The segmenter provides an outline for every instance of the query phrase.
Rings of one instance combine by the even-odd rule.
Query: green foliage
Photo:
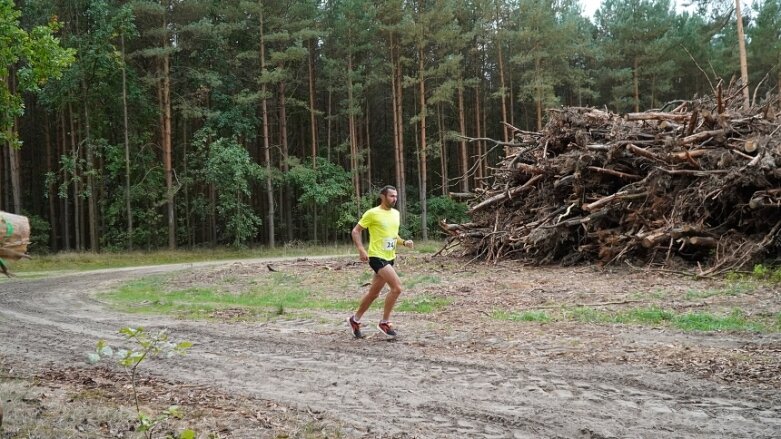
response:
[[[610,87],[603,87],[603,99],[611,101],[617,111],[630,111],[654,107],[660,94],[668,90],[672,79],[671,71],[672,65],[668,54],[677,43],[672,36],[674,14],[669,0],[652,1],[648,0],[605,0],[595,16],[598,32],[598,42],[604,67],[616,74],[603,76]],[[639,90],[639,96],[634,96],[635,85]]]
[[[756,279],[765,281],[776,284],[781,282],[781,266],[773,267],[769,267],[762,264],[758,264],[754,266],[752,273],[752,277]]]
[[[246,149],[234,139],[220,138],[212,141],[213,131],[209,129],[202,129],[196,136],[196,155],[195,160],[204,163],[199,176],[207,183],[213,185],[217,194],[216,210],[218,215],[219,234],[224,241],[230,242],[237,247],[244,245],[248,240],[256,235],[262,222],[260,218],[252,209],[248,202],[251,195],[252,184],[263,180],[265,170],[251,159]]]
[[[30,246],[29,244],[30,253],[37,254],[45,254],[49,253],[49,246],[48,246],[50,235],[51,227],[48,221],[37,215],[26,212],[22,213],[27,216],[30,224]]]
[[[62,49],[59,40],[54,35],[61,25],[54,18],[46,26],[36,26],[29,33],[21,28],[19,21],[21,14],[12,0],[0,0],[0,63],[0,114],[0,144],[7,142],[15,146],[20,146],[13,128],[14,120],[24,114],[24,106],[21,95],[25,92],[36,92],[49,78],[57,78],[74,61],[74,51],[70,49]],[[9,86],[11,82],[17,82],[16,89],[12,91]],[[12,74],[17,78],[11,80]],[[11,66],[16,66],[12,72]]]
[[[293,160],[290,170],[286,177],[289,181],[298,190],[300,203],[311,203],[323,207],[332,203],[342,203],[350,200],[352,187],[350,174],[343,168],[318,156],[315,167],[310,161],[302,164],[297,159]]]
[[[140,410],[137,387],[138,368],[145,360],[163,356],[184,355],[188,349],[192,347],[192,343],[187,341],[175,342],[170,340],[166,330],[162,330],[156,333],[151,333],[140,327],[123,327],[118,332],[123,335],[128,343],[134,345],[129,349],[113,349],[102,339],[97,342],[95,352],[88,353],[88,361],[93,364],[103,359],[115,361],[127,371],[131,379],[132,394],[136,409],[139,426],[138,430],[142,432],[147,439],[152,439],[153,431],[157,425],[170,418],[181,418],[182,414],[178,406],[172,406],[155,416],[148,415]],[[185,429],[180,437],[193,437],[194,432]]]
[[[781,0],[761,0],[753,3],[756,15],[753,25],[749,26],[746,32],[748,41],[748,63],[751,67],[748,74],[752,75],[750,81],[758,84],[762,81],[762,86],[758,93],[768,92],[775,89],[776,94],[781,86]],[[761,81],[765,76],[769,76],[769,80]]]
[[[437,230],[442,234],[441,230],[437,225],[440,220],[445,220],[450,223],[461,223],[469,221],[468,207],[465,203],[459,202],[450,197],[444,196],[431,197],[427,200],[428,212],[428,218],[427,218],[429,230]]]

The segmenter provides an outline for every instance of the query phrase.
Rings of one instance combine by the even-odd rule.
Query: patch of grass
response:
[[[258,286],[252,290],[238,294],[226,293],[213,288],[191,288],[167,291],[163,287],[164,279],[157,277],[144,278],[127,283],[116,290],[103,296],[122,311],[135,313],[173,314],[183,318],[197,319],[207,317],[216,311],[232,308],[242,308],[257,316],[282,316],[290,310],[327,310],[345,312],[353,310],[357,305],[359,299],[331,299],[300,286],[301,280],[294,275],[283,273],[272,273],[268,282]],[[443,308],[450,303],[450,299],[428,296],[400,299],[395,310],[419,313],[430,313]],[[374,303],[373,308],[382,307],[382,300]]]
[[[631,295],[631,299],[636,300],[641,300],[651,298],[651,299],[660,300],[665,299],[669,294],[669,292],[659,288],[649,292],[636,292]]]
[[[429,313],[437,311],[444,308],[452,302],[452,299],[425,295],[418,297],[403,299],[398,302],[395,310],[398,311],[420,313]]]
[[[564,316],[565,320],[571,320],[586,323],[606,323],[611,321],[610,315],[594,308],[586,307],[577,307],[564,311]]]
[[[428,240],[426,241],[416,241],[415,244],[414,251],[418,253],[435,253],[441,249],[443,245],[443,241]]]
[[[752,293],[757,289],[758,285],[754,281],[746,280],[731,280],[728,285],[722,288],[702,290],[687,290],[685,297],[688,300],[704,299],[716,296],[735,296]]]
[[[614,322],[619,323],[651,324],[656,325],[670,320],[674,317],[674,313],[655,307],[651,307],[649,308],[640,308],[632,309],[622,313],[616,314]]]
[[[419,285],[430,284],[437,284],[441,282],[441,279],[437,276],[432,275],[428,274],[424,274],[420,275],[416,275],[404,281],[404,287],[408,288],[412,288]]]
[[[528,322],[535,322],[546,323],[550,321],[551,317],[544,311],[529,311],[517,312],[495,311],[491,315],[493,319],[502,320]]]
[[[563,310],[560,314],[551,315],[541,311],[510,312],[501,310],[492,312],[493,319],[524,322],[533,321],[539,322],[560,321],[573,321],[585,323],[606,324],[667,325],[686,331],[736,331],[759,332],[781,332],[781,313],[777,314],[772,322],[765,320],[753,319],[746,317],[742,310],[736,309],[726,316],[712,313],[678,313],[656,307],[638,308],[615,312],[610,312],[588,307],[577,307]]]
[[[739,331],[762,332],[767,331],[767,328],[761,323],[748,320],[740,310],[733,310],[733,312],[726,316],[721,316],[708,313],[692,313],[680,314],[674,317],[672,321],[673,325],[680,329],[688,331]]]
[[[781,283],[781,266],[767,266],[763,264],[756,264],[750,272],[730,272],[725,276],[727,280],[734,281],[759,281],[774,284]]]

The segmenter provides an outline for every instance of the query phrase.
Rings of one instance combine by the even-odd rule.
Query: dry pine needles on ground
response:
[[[778,255],[781,244],[781,105],[778,96],[772,96],[746,110],[741,107],[741,88],[734,84],[723,93],[720,86],[713,97],[669,104],[660,110],[620,115],[592,108],[570,107],[550,111],[550,119],[541,133],[516,130],[515,145],[505,148],[506,156],[493,173],[494,186],[476,194],[469,211],[472,221],[464,224],[440,224],[450,236],[449,243],[461,243],[465,255],[484,260],[521,259],[540,264],[556,262],[566,264],[589,261],[606,264],[624,261],[667,267],[683,262],[698,263],[698,276],[722,274]]]

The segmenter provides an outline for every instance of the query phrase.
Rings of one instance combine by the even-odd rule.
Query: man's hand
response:
[[[405,240],[403,244],[405,247],[414,248],[414,242],[411,240]]]
[[[359,249],[359,257],[362,262],[367,262],[369,258],[367,253],[365,249]]]

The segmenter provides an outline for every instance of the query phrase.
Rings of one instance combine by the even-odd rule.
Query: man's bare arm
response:
[[[351,236],[354,244],[358,250],[359,254],[360,260],[364,262],[368,260],[368,255],[363,245],[362,240],[362,232],[364,229],[361,225],[357,224],[353,229],[351,233]]]

